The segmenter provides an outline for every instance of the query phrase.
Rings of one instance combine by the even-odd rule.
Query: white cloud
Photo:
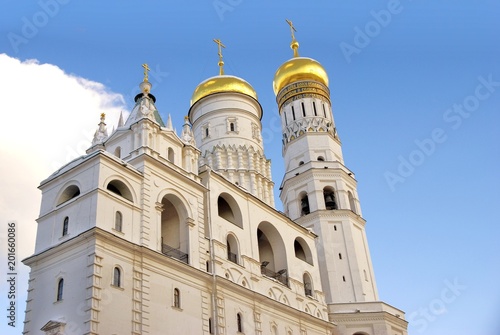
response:
[[[41,181],[66,162],[83,154],[90,144],[100,118],[100,113],[105,113],[109,133],[117,123],[121,111],[125,109],[122,95],[108,91],[104,85],[66,73],[55,65],[41,64],[35,60],[21,61],[0,53],[0,90],[2,97],[1,109],[0,154],[0,224],[1,248],[5,251],[5,239],[8,221],[15,220],[20,228],[17,235],[18,245],[17,261],[33,254],[36,229],[36,219],[39,213],[41,195],[37,187]],[[20,275],[18,282],[18,293],[23,295],[27,288],[27,274],[29,270],[18,262],[18,268]],[[18,298],[17,303],[20,312],[24,310],[24,299]],[[0,255],[1,264],[6,264],[5,252]],[[22,327],[22,320],[18,319],[18,327]],[[23,313],[17,315],[22,319]]]

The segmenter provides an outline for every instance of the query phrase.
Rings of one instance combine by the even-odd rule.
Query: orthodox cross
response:
[[[219,40],[221,39],[216,39],[212,40],[217,44],[218,44],[218,50],[219,62],[218,64],[220,68],[220,70],[219,74],[222,75],[224,74],[224,70],[223,67],[224,63],[222,59],[223,58],[222,53],[222,48],[225,48],[225,45]]]
[[[295,40],[294,32],[296,32],[296,30],[294,26],[293,25],[292,21],[291,21],[287,19],[286,20],[286,21],[290,27],[292,38],[292,40]]]
[[[148,82],[148,71],[150,71],[150,69],[147,63],[143,63],[145,64],[142,64],[142,66],[144,69],[144,80],[142,81],[147,82]]]

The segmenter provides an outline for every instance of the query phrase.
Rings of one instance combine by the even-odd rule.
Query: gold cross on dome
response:
[[[212,40],[217,44],[218,44],[218,50],[219,62],[218,64],[220,68],[220,75],[223,75],[224,73],[223,67],[224,63],[222,59],[223,57],[222,52],[222,48],[225,48],[225,46],[221,41],[220,39],[216,39]]]
[[[144,69],[144,80],[142,81],[147,82],[148,82],[148,71],[150,71],[150,69],[147,63],[143,63],[145,64],[142,64],[142,66]]]
[[[296,32],[296,30],[294,26],[293,25],[292,21],[291,21],[287,19],[286,20],[286,21],[290,27],[292,38],[292,40],[295,40],[294,32]]]

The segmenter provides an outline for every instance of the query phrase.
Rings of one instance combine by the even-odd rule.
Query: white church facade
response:
[[[219,40],[220,74],[200,83],[192,95],[191,106],[180,134],[176,134],[169,118],[165,124],[156,108],[146,70],[132,111],[126,120],[120,119],[116,129],[108,135],[103,114],[91,146],[85,155],[63,166],[40,184],[42,199],[34,254],[23,261],[31,268],[23,334],[166,334],[407,335],[407,324],[402,311],[379,300],[354,175],[344,164],[341,146],[332,113],[327,73],[317,61],[299,55],[292,27],[294,56],[277,70],[273,81],[282,127],[283,155],[286,171],[279,189],[284,212],[275,209],[270,160],[265,157],[261,135],[263,110],[251,85],[241,78],[224,74]]]

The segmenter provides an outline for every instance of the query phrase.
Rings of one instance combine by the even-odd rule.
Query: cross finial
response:
[[[286,21],[290,27],[292,38],[292,40],[295,40],[294,32],[296,32],[296,30],[294,26],[293,25],[292,21],[291,21],[287,19],[286,20]]]
[[[144,69],[144,80],[142,81],[147,82],[148,82],[148,71],[150,71],[150,69],[147,63],[143,63],[145,64],[142,64],[142,66]]]
[[[213,40],[217,45],[218,43],[218,52],[219,60],[218,64],[220,68],[219,75],[223,75],[224,74],[224,70],[223,67],[224,63],[222,59],[223,58],[222,53],[222,48],[225,48],[225,45],[219,40],[221,39],[215,39]]]
[[[298,52],[299,44],[296,40],[295,38],[295,34],[293,34],[297,31],[293,25],[292,21],[286,19],[286,21],[290,27],[291,34],[292,36],[292,40],[291,45],[290,45],[294,52],[294,57],[298,57],[299,56]]]

